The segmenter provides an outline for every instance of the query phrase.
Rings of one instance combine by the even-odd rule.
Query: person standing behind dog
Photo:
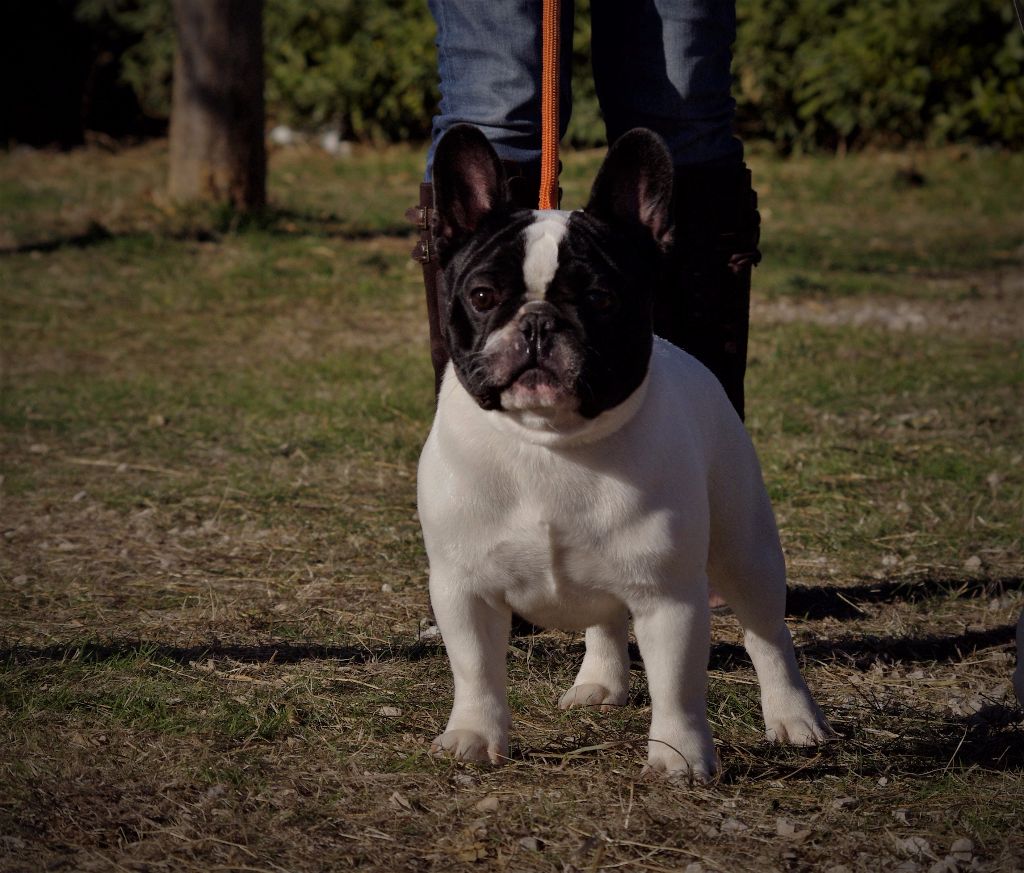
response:
[[[655,306],[654,332],[693,354],[718,377],[738,414],[743,417],[751,268],[760,260],[757,202],[739,140],[733,134],[735,103],[731,95],[731,47],[736,35],[735,3],[730,0],[591,0],[593,75],[609,144],[633,127],[646,127],[660,135],[668,147],[675,167],[674,205],[675,243],[670,275]],[[447,361],[437,317],[441,278],[430,235],[431,173],[435,146],[450,127],[462,121],[480,127],[505,164],[512,196],[519,207],[536,208],[540,177],[542,0],[428,0],[436,24],[441,101],[433,126],[419,208],[410,211],[422,230],[413,257],[423,263],[436,389]],[[571,111],[571,65],[574,10],[572,0],[561,0],[560,115],[563,136]]]

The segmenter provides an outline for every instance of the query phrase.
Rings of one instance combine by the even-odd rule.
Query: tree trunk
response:
[[[170,132],[170,159],[169,194],[177,201],[208,200],[228,203],[242,211],[261,208],[266,203],[266,155],[264,135],[262,0],[173,0],[177,42],[174,70]]]

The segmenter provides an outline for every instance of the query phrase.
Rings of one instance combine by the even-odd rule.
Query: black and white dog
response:
[[[703,780],[717,772],[718,762],[706,714],[707,665],[710,645],[709,580],[728,602],[745,628],[745,643],[759,678],[767,737],[799,745],[817,744],[832,734],[800,675],[784,618],[785,566],[774,519],[750,438],[713,375],[691,356],[652,335],[652,299],[670,229],[671,159],[653,133],[635,129],[613,145],[599,173],[585,211],[517,211],[508,200],[501,163],[481,132],[467,125],[449,130],[436,151],[434,175],[438,248],[448,290],[441,317],[450,356],[434,423],[419,463],[418,504],[430,566],[430,597],[454,673],[454,705],[445,730],[432,744],[432,752],[463,760],[500,762],[508,753],[509,718],[505,658],[512,611],[542,626],[585,630],[586,653],[574,684],[561,697],[559,707],[625,705],[629,681],[628,622],[631,615],[646,670],[652,707],[648,769]]]

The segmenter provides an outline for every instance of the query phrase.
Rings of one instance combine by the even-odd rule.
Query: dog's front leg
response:
[[[458,760],[499,764],[508,757],[509,712],[506,689],[506,656],[512,611],[489,604],[482,598],[467,591],[463,580],[443,576],[432,570],[430,581],[431,604],[447,650],[454,681],[454,703],[445,731],[431,743],[430,754],[451,756]]]
[[[709,780],[720,768],[706,714],[707,666],[710,648],[710,618],[706,585],[695,586],[699,592],[689,599],[661,598],[651,599],[640,610],[634,609],[634,628],[645,667],[652,706],[652,719],[645,772],[663,773],[670,778],[689,778],[701,782]]]

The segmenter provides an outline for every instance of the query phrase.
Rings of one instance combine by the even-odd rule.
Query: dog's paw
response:
[[[430,754],[434,756],[451,757],[459,762],[500,764],[507,760],[507,747],[504,743],[491,741],[482,735],[467,729],[448,730],[433,740],[430,747]]]
[[[765,718],[766,734],[767,741],[807,747],[819,745],[836,737],[835,733],[828,724],[823,714],[814,702],[809,700],[809,704],[787,714],[778,714]]]
[[[697,784],[706,784],[714,780],[721,768],[717,755],[713,755],[709,758],[686,758],[672,751],[670,755],[660,756],[651,755],[641,771],[641,779],[648,781],[663,779],[673,783],[682,785]]]
[[[641,778],[649,780],[662,778],[678,784],[704,784],[713,780],[718,774],[721,768],[719,759],[711,741],[691,743],[680,742],[672,743],[657,741],[652,739],[649,743],[648,759],[641,773]]]
[[[573,686],[563,693],[558,703],[558,707],[562,710],[577,707],[599,707],[601,711],[608,711],[625,705],[627,698],[626,692],[613,692],[603,685],[595,683],[584,683]]]

